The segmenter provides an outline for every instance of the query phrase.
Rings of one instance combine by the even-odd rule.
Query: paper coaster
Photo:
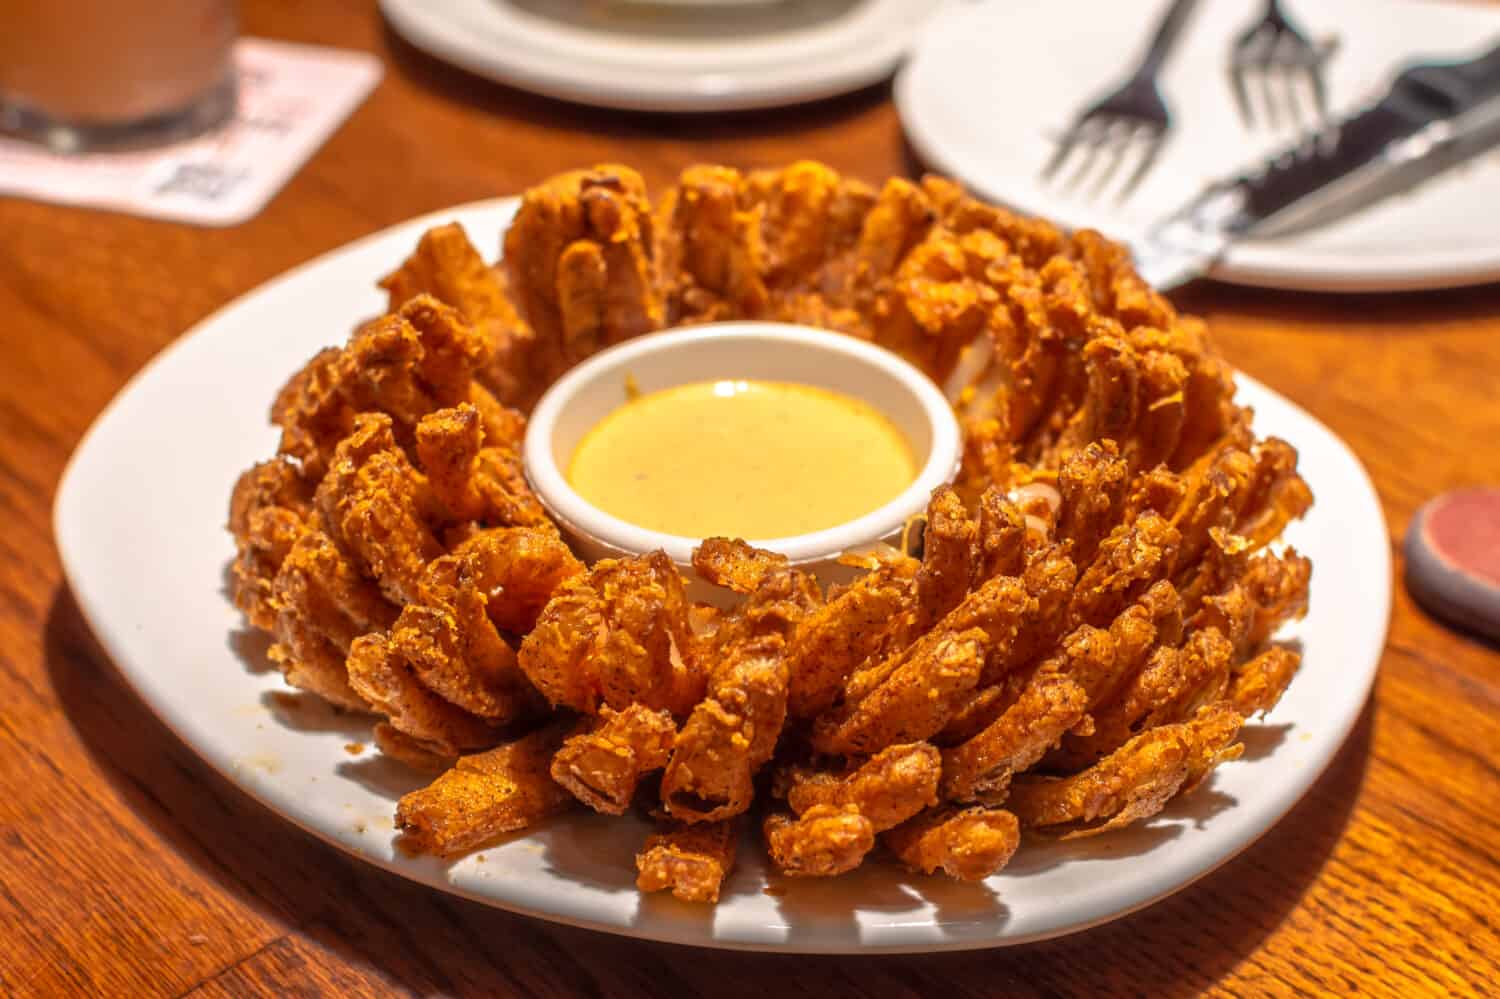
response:
[[[233,53],[239,77],[239,106],[235,119],[222,128],[193,140],[143,151],[65,156],[17,139],[0,139],[0,193],[208,226],[232,226],[252,218],[369,93],[381,76],[381,62],[368,54],[258,39],[240,39]]]

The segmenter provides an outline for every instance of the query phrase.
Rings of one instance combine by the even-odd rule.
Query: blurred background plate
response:
[[[1100,4],[1089,0],[1014,0],[946,8],[930,25],[896,82],[896,103],[911,144],[928,166],[956,177],[980,194],[1073,227],[1091,226],[1126,242],[1215,180],[1294,140],[1294,130],[1246,129],[1236,112],[1227,71],[1230,42],[1261,12],[1262,0],[1201,0],[1164,68],[1161,85],[1174,121],[1158,163],[1125,205],[1093,204],[1082,194],[1064,195],[1040,182],[1039,172],[1074,114],[1116,84],[1135,64],[1168,0],[1139,4]],[[1500,156],[1493,151],[1398,196],[1322,228],[1274,239],[1246,240],[1234,246],[1210,276],[1240,284],[1303,290],[1384,291],[1458,286],[1500,279],[1500,231],[1488,206],[1500,203]],[[1500,7],[1400,0],[1286,0],[1289,14],[1315,39],[1337,36],[1338,48],[1326,65],[1330,110],[1335,115],[1377,95],[1399,64],[1421,58],[1464,58],[1488,47],[1500,33]]]
[[[811,101],[858,89],[884,79],[894,70],[930,13],[944,0],[794,0],[790,2],[704,6],[700,4],[649,4],[604,0],[380,0],[380,7],[391,26],[416,47],[478,75],[529,91],[590,105],[652,111],[719,111],[769,107]]]

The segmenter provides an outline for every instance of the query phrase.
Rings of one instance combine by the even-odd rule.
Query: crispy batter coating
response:
[[[555,781],[566,788],[583,803],[601,813],[622,815],[630,804],[642,775],[665,766],[672,749],[677,727],[669,712],[634,704],[618,712],[606,706],[601,709],[599,716],[586,722],[584,730],[569,737],[553,758],[550,772]]]
[[[693,568],[708,582],[743,595],[756,593],[770,577],[789,571],[789,562],[785,556],[751,546],[743,540],[717,537],[705,539],[693,552]]]
[[[869,820],[877,833],[896,825],[937,803],[937,789],[943,758],[931,744],[918,742],[888,746],[847,774],[797,769],[789,773],[786,799],[789,806],[799,816],[820,804],[840,807],[853,806]]]
[[[261,511],[281,508],[305,517],[310,512],[312,496],[311,489],[299,473],[297,465],[285,456],[278,456],[270,460],[258,463],[245,471],[237,480],[231,495],[228,528],[238,539],[252,532],[254,518]],[[282,548],[277,557],[283,557],[286,551]]]
[[[603,700],[616,707],[638,702],[684,714],[702,693],[703,680],[689,637],[686,600],[680,577],[672,563],[659,552],[640,559],[623,560],[611,566],[596,565],[590,575],[605,609],[606,630],[595,645],[595,668]]]
[[[1236,672],[1230,684],[1228,699],[1238,713],[1248,719],[1253,715],[1267,713],[1274,707],[1295,675],[1301,663],[1301,652],[1281,646],[1273,646],[1240,667]]]
[[[1135,436],[1126,455],[1131,465],[1135,469],[1151,469],[1166,463],[1180,447],[1187,414],[1184,392],[1189,375],[1187,365],[1174,354],[1161,350],[1147,350],[1141,354],[1141,389],[1143,405],[1138,418]]]
[[[826,265],[840,266],[836,259],[852,247],[875,195],[861,182],[847,180],[825,165],[811,161],[797,161],[781,171],[763,172],[751,182],[763,181],[767,189],[767,212],[765,228],[769,251],[768,270],[776,284],[789,289],[804,285],[809,275],[821,274]]]
[[[717,902],[724,882],[734,867],[739,835],[736,822],[724,821],[689,825],[668,823],[648,838],[641,853],[636,854],[637,886],[643,893],[670,889],[675,897],[684,901],[710,903]]]
[[[406,605],[387,636],[391,652],[409,669],[423,687],[459,708],[494,724],[510,722],[530,713],[536,706],[535,696],[518,671],[515,651],[500,637],[485,613],[483,595],[469,588],[455,589],[450,599]],[[429,576],[456,573],[456,560],[448,555],[429,564]]]
[[[1065,455],[1093,441],[1125,441],[1132,438],[1140,410],[1140,356],[1129,343],[1115,335],[1117,328],[1089,340],[1077,357],[1082,361],[1083,399],[1054,443],[1040,459],[1043,467],[1059,467]],[[1078,301],[1075,292],[1068,296],[1068,308]],[[1060,268],[1064,280],[1075,276]],[[1073,322],[1081,324],[1086,321],[1082,315]]]
[[[274,599],[281,610],[280,621],[296,617],[314,628],[342,651],[346,651],[354,638],[364,633],[389,626],[397,611],[320,530],[310,530],[299,538],[283,561],[273,585]]]
[[[942,871],[952,877],[969,881],[981,880],[997,872],[1007,864],[1020,843],[1019,822],[1012,812],[994,808],[941,806],[930,810],[886,832],[881,838],[899,860],[911,870],[926,874]]]
[[[548,775],[549,762],[560,743],[565,727],[555,723],[515,741],[478,754],[461,757],[455,765],[429,786],[403,796],[396,809],[396,825],[405,835],[409,845],[421,851],[451,856],[479,848],[509,833],[525,829],[566,808],[573,797]]]
[[[964,240],[943,228],[932,228],[898,265],[891,281],[877,290],[873,339],[922,368],[939,384],[944,383],[954,368],[964,347],[980,335],[999,296],[996,290],[970,273],[970,254]]]
[[[429,689],[420,679],[386,634],[375,632],[360,637],[354,641],[344,662],[348,685],[362,698],[385,716],[392,727],[448,756],[493,745],[500,735],[497,726],[455,704]]]
[[[283,561],[298,539],[311,527],[312,505],[311,490],[291,460],[280,457],[252,466],[237,479],[231,498],[229,528],[235,537],[237,553],[231,568],[231,597],[253,626],[269,632],[276,627],[277,611],[273,595],[273,584]]]
[[[497,412],[493,397],[473,380],[474,373],[492,354],[487,339],[464,322],[459,312],[423,294],[405,303],[399,310],[359,328],[344,349],[322,351],[282,389],[272,408],[272,422],[283,430],[279,452],[296,460],[310,479],[321,478],[339,442],[353,430],[355,417],[361,413],[382,413],[390,419],[398,440],[408,440],[420,418],[436,410],[471,401],[484,412]],[[513,430],[494,426],[491,436],[504,440]]]
[[[788,643],[801,625],[823,605],[823,595],[812,576],[791,567],[785,556],[754,548],[742,540],[709,537],[693,553],[692,564],[699,576],[709,583],[732,590],[745,598],[733,609],[719,618],[715,641],[719,656],[731,656],[735,645],[772,635]]]
[[[1063,744],[1045,758],[1044,770],[1074,771],[1091,765],[1101,756],[1127,739],[1141,709],[1131,700],[1140,696],[1138,692],[1121,695],[1134,682],[1139,681],[1153,651],[1165,646],[1169,651],[1163,654],[1175,663],[1178,652],[1174,648],[1182,638],[1181,600],[1170,583],[1164,580],[1152,586],[1139,601],[1120,614],[1110,626],[1109,636],[1113,645],[1113,661],[1104,669],[1094,674],[1087,688],[1089,716],[1084,724],[1074,728],[1063,738]]]
[[[555,533],[545,529],[517,527],[482,530],[454,547],[452,553],[463,565],[466,583],[486,596],[485,611],[498,629],[514,634],[526,634],[533,629],[543,608],[563,583],[584,573],[584,567]]]
[[[1064,612],[1073,593],[1073,564],[1053,549],[1040,551],[1027,570],[1025,582],[1034,598],[1034,609],[1024,616],[1021,634],[1002,656],[992,652],[981,680],[981,690],[947,723],[937,742],[949,747],[972,739],[1014,705],[1026,681],[1026,674],[1015,671],[1039,655],[1060,655],[1066,646],[1056,646],[1065,621]],[[1090,708],[1108,699],[1121,682],[1138,670],[1158,626],[1176,642],[1181,630],[1180,602],[1170,584],[1161,580],[1112,623],[1108,637],[1114,645],[1113,659],[1108,668],[1091,672],[1086,694]],[[1086,625],[1074,631],[1075,638],[1092,634],[1095,630]]]
[[[938,733],[978,683],[988,638],[983,628],[974,628],[929,642],[932,632],[917,643],[912,650],[867,697],[819,717],[814,723],[812,743],[820,752],[857,754],[873,752],[892,743],[924,740]]]
[[[1057,656],[1040,665],[1015,699],[996,720],[973,737],[943,753],[942,793],[946,799],[960,801],[982,800],[996,802],[1002,799],[1013,775],[1029,769],[1071,729],[1084,719],[1093,691],[1104,682],[1115,662],[1116,644],[1108,632],[1084,626],[1068,638]]]
[[[1221,703],[1205,706],[1190,720],[1146,730],[1091,768],[1073,776],[1062,778],[1024,776],[1013,781],[1007,804],[1025,826],[1067,827],[1066,836],[1093,835],[1155,815],[1178,793],[1193,789],[1217,764],[1237,758],[1243,750],[1242,744],[1233,744],[1243,718],[1232,707]]]
[[[1252,562],[1242,582],[1248,591],[1255,608],[1254,621],[1246,637],[1246,646],[1255,649],[1267,641],[1284,622],[1303,617],[1307,611],[1312,567],[1309,559],[1288,548],[1281,556],[1259,557]]]
[[[529,191],[506,235],[503,265],[518,312],[534,332],[535,341],[527,357],[528,377],[543,388],[573,364],[603,347],[667,325],[655,255],[654,223],[641,176],[626,166],[611,164],[560,175]]]
[[[593,652],[606,628],[604,602],[588,576],[575,576],[562,583],[544,608],[533,631],[524,638],[518,654],[518,664],[538,690],[554,705],[595,712],[600,699],[599,682]]]
[[[902,178],[891,178],[882,187],[860,230],[855,255],[857,269],[855,279],[860,285],[869,287],[893,274],[899,261],[922,240],[937,218],[935,207],[918,186]]]
[[[789,710],[794,718],[811,718],[831,706],[848,676],[879,649],[892,620],[904,610],[911,595],[915,563],[904,559],[880,564],[799,622],[786,656],[789,675]]]
[[[817,324],[870,338],[859,315],[850,306],[857,244],[875,198],[864,184],[841,177],[820,163],[800,162],[780,171],[759,171],[746,175],[726,167],[694,166],[683,173],[678,186],[661,200],[662,258],[672,287],[671,310],[679,320],[702,321],[727,318],[763,318]]]
[[[544,384],[583,355],[621,338],[674,323],[750,317],[810,322],[882,344],[920,365],[961,403],[967,457],[959,489],[973,501],[1018,458],[1057,469],[1070,452],[1095,441],[1114,440],[1133,469],[1185,468],[1240,422],[1227,367],[1216,357],[1201,327],[1139,281],[1124,249],[1087,230],[1068,237],[1049,224],[974,201],[942,178],[888,181],[878,193],[817,163],[799,162],[780,170],[740,172],[709,165],[688,168],[651,212],[638,174],[616,164],[561,175],[529,191],[505,244],[506,289],[537,334],[535,357],[512,366],[512,377]]]
[[[373,413],[356,416],[353,431],[336,448],[327,474],[318,487],[315,500],[332,537],[378,584],[387,598],[399,604],[419,599],[418,586],[427,563],[444,553],[441,545],[423,515],[428,503],[426,482],[394,440],[391,419],[383,414]]]
[[[442,519],[449,522],[476,521],[494,525],[519,525],[554,529],[543,508],[526,483],[519,458],[520,437],[524,434],[524,423],[517,415],[514,440],[500,439],[490,446],[484,446],[487,434],[478,408],[468,403],[453,408],[438,410],[423,417],[416,427],[416,454],[427,479],[431,500]]]
[[[1229,447],[1222,450],[1210,460],[1202,460],[1185,474],[1185,493],[1171,520],[1180,537],[1177,558],[1184,564],[1193,565],[1211,543],[1215,529],[1225,529],[1234,522],[1240,507],[1248,495],[1255,470],[1255,461],[1248,452],[1238,448]]]
[[[1251,557],[1252,542],[1238,535],[1215,531],[1214,542],[1184,588],[1184,603],[1197,608],[1189,623],[1195,629],[1214,627],[1229,638],[1239,656],[1258,651],[1283,624],[1306,614],[1312,564],[1290,547],[1280,554],[1262,552]]]
[[[1232,588],[1245,574],[1254,555],[1249,541],[1220,526],[1209,529],[1209,542],[1197,563],[1183,566],[1176,575],[1175,583],[1181,597],[1185,614],[1193,614],[1201,610],[1206,599],[1214,595],[1221,595]],[[1227,636],[1237,629],[1233,624],[1221,628]]]
[[[357,636],[392,629],[400,604],[423,604],[408,611],[393,639],[403,668],[423,666],[415,682],[489,718],[513,717],[520,709],[498,701],[486,687],[494,660],[512,655],[494,635],[486,646],[463,621],[474,618],[474,594],[465,594],[466,603],[428,601],[421,589],[429,566],[445,551],[439,532],[450,529],[428,476],[413,463],[414,438],[423,425],[457,417],[476,441],[487,434],[500,441],[518,437],[524,420],[499,405],[471,379],[487,348],[456,312],[427,297],[415,297],[397,313],[361,328],[343,350],[324,351],[284,387],[272,417],[282,426],[282,459],[249,475],[237,489],[230,522],[240,548],[236,593],[254,623],[278,632],[275,655],[293,685],[317,691],[342,706],[369,706],[348,679],[344,659]],[[427,450],[444,485],[458,481],[458,470],[437,461],[439,450]],[[314,531],[292,565],[284,564],[295,540]],[[474,519],[492,516],[491,510],[465,510]]]
[[[1231,644],[1216,629],[1196,630],[1182,648],[1157,647],[1141,670],[1125,684],[1118,696],[1093,714],[1093,732],[1079,733],[1068,741],[1070,758],[1081,763],[1100,759],[1128,741],[1135,733],[1160,725],[1181,721],[1190,716],[1200,705],[1221,698],[1227,686],[1234,653]]]
[[[1117,526],[1100,544],[1094,560],[1080,576],[1068,611],[1072,623],[1105,626],[1127,606],[1169,572],[1181,541],[1181,535],[1171,524],[1158,515],[1148,511],[1135,521]]]
[[[289,685],[316,694],[337,708],[360,712],[370,711],[368,700],[350,683],[342,654],[334,645],[310,627],[292,619],[286,627],[278,629],[280,640],[268,650],[268,658],[279,667]]]
[[[858,866],[875,844],[875,830],[871,821],[853,804],[843,805],[819,804],[811,807],[795,818],[783,813],[773,813],[764,820],[763,830],[770,859],[782,873],[792,876],[826,877],[844,873]]]
[[[714,537],[703,542],[693,554],[693,566],[704,580],[747,594],[739,606],[719,620],[710,651],[717,661],[708,682],[707,696],[694,708],[680,732],[662,781],[662,800],[668,813],[681,821],[719,821],[745,811],[753,800],[753,777],[771,757],[786,720],[790,678],[786,653],[788,639],[823,599],[811,577],[790,567],[784,557],[752,548],[744,542]]]
[[[986,685],[998,682],[1015,669],[1047,653],[1068,629],[1070,604],[1077,591],[1078,571],[1065,545],[1050,544],[1033,549],[1020,580],[1027,600],[1014,636],[1009,642],[995,645],[987,660],[983,681]]]
[[[395,271],[379,280],[376,284],[389,293],[388,312],[395,312],[408,300],[420,294],[427,294],[459,310],[470,324],[476,325],[511,310],[509,302],[494,273],[483,261],[458,222],[432,228],[423,233],[413,254]]]
[[[754,792],[753,777],[773,753],[785,721],[788,682],[783,639],[771,633],[735,645],[729,650],[730,656],[716,667],[705,699],[696,706],[677,735],[670,761],[662,777],[662,802],[670,816],[685,822],[715,822],[738,815],[749,808]]]
[[[289,684],[314,692],[342,708],[368,710],[367,702],[350,687],[343,659],[359,635],[389,627],[397,611],[321,531],[312,530],[302,535],[283,560],[272,587],[274,605],[278,608],[274,629],[279,643],[272,649],[272,658],[280,664]]]
[[[676,286],[671,290],[677,313],[703,320],[738,315],[761,315],[767,307],[768,295],[763,278],[765,247],[758,237],[759,212],[739,206],[740,172],[727,167],[701,165],[683,171],[678,188],[668,193],[662,204],[664,261],[668,273],[677,273]]]
[[[1169,518],[1182,502],[1186,490],[1186,485],[1181,475],[1163,466],[1159,466],[1135,477],[1129,485],[1120,515],[1121,522],[1130,523],[1149,511]]]
[[[969,700],[953,714],[943,728],[932,740],[937,746],[950,747],[969,740],[994,722],[1019,696],[1022,682],[1016,676],[1011,676],[1001,682],[985,685],[981,676],[981,686],[975,690]]]
[[[322,475],[335,447],[352,429],[356,409],[349,396],[353,393],[346,382],[351,376],[351,366],[345,362],[345,351],[330,346],[317,353],[282,387],[272,405],[271,422],[282,430],[278,454],[315,481]]]
[[[1110,624],[1109,633],[1116,647],[1113,668],[1090,689],[1090,709],[1111,701],[1124,685],[1139,672],[1151,650],[1159,645],[1175,646],[1181,641],[1184,627],[1181,600],[1174,587],[1164,579],[1155,584],[1143,594],[1139,601],[1126,609]]]
[[[1024,513],[1008,497],[1005,490],[994,486],[985,490],[979,501],[977,583],[1001,575],[1013,576],[1022,574],[1027,565],[1026,546],[1027,526]]]
[[[383,636],[368,626],[352,630],[380,640],[361,648],[361,658],[350,663],[362,673],[354,688],[374,687],[403,693],[392,725],[420,739],[442,743],[441,731],[457,723],[468,736],[448,744],[473,749],[486,743],[464,716],[472,715],[493,727],[539,713],[544,703],[520,669],[516,653],[499,631],[531,620],[559,582],[582,569],[552,533],[528,528],[502,528],[476,533],[451,553],[434,559],[425,566],[410,603],[403,607]],[[427,695],[434,695],[461,710],[459,715],[436,708]],[[420,721],[414,712],[437,718],[437,723]],[[302,611],[301,616],[315,620],[329,617]],[[381,703],[393,703],[389,692]]]
[[[378,722],[373,729],[374,741],[382,754],[397,760],[414,770],[436,774],[446,771],[457,761],[454,757],[443,753],[439,747],[433,747],[402,732],[386,722]]]
[[[1072,544],[1072,556],[1086,564],[1092,560],[1101,543],[1119,521],[1119,509],[1129,482],[1129,465],[1119,454],[1118,446],[1111,440],[1096,440],[1070,455],[1064,461],[1058,473],[1058,488],[1061,498],[1056,537]]]
[[[950,487],[944,486],[935,490],[926,512],[926,529],[923,535],[923,561],[916,577],[916,616],[913,627],[923,633],[949,613],[968,593],[975,571],[978,525],[969,514],[957,492]]]
[[[450,223],[425,231],[412,255],[398,269],[380,280],[377,285],[388,292],[388,311],[393,312],[416,295],[427,294],[458,310],[479,335],[488,342],[492,358],[478,371],[504,403],[528,407],[535,398],[529,394],[532,387],[510,373],[522,367],[524,356],[534,340],[534,333],[519,316],[507,292],[504,272],[486,266],[459,223]]]
[[[669,559],[661,552],[629,559],[600,561],[587,574],[568,577],[555,591],[520,648],[519,665],[533,684],[553,704],[593,714],[602,702],[621,711],[634,702],[685,716],[703,695],[704,679],[695,655],[682,579]]]
[[[1256,462],[1255,475],[1248,488],[1239,519],[1234,528],[1236,533],[1247,538],[1255,548],[1263,547],[1279,536],[1290,521],[1301,517],[1310,507],[1313,500],[1310,489],[1297,473],[1298,452],[1282,439],[1272,437],[1260,442],[1254,449]]]
[[[1035,611],[1035,602],[1027,592],[1023,582],[1009,577],[995,577],[971,591],[960,604],[932,629],[905,648],[897,648],[876,662],[870,663],[853,674],[845,685],[842,705],[823,716],[823,720],[832,720],[849,711],[897,674],[908,661],[917,658],[930,659],[935,646],[964,632],[976,629],[982,632],[985,646],[993,656],[997,650],[1007,650],[1014,641],[1027,614]]]

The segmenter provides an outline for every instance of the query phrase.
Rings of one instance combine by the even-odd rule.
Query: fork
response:
[[[1136,167],[1116,194],[1116,202],[1123,202],[1137,186],[1155,163],[1171,124],[1170,114],[1156,82],[1159,72],[1198,0],[1174,0],[1158,27],[1142,62],[1120,87],[1080,112],[1057,142],[1057,147],[1042,171],[1042,179],[1049,182],[1078,147],[1083,149],[1081,161],[1064,184],[1064,190],[1076,189],[1101,153],[1106,154],[1104,167],[1092,186],[1091,195],[1098,198],[1127,157],[1132,146],[1142,147]]]
[[[1258,75],[1265,122],[1272,129],[1280,128],[1283,108],[1290,123],[1300,125],[1306,116],[1302,103],[1297,100],[1299,79],[1304,80],[1314,96],[1314,125],[1327,115],[1327,96],[1323,73],[1324,63],[1336,46],[1336,41],[1314,43],[1291,22],[1279,0],[1266,0],[1262,17],[1237,37],[1232,47],[1229,71],[1235,99],[1243,121],[1248,127],[1256,127],[1257,121],[1251,98],[1250,78]]]

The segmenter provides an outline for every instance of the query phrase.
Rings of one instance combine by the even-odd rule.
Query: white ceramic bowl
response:
[[[961,435],[950,404],[935,384],[916,368],[886,350],[845,335],[788,324],[728,321],[642,336],[594,355],[565,374],[543,395],[532,414],[524,442],[525,469],[533,489],[580,556],[589,561],[663,550],[694,580],[689,564],[694,547],[703,539],[661,533],[622,520],[585,501],[568,483],[564,471],[580,441],[603,417],[627,401],[627,376],[643,394],[689,383],[721,379],[754,379],[798,382],[864,399],[886,415],[905,437],[921,468],[915,480],[896,498],[868,514],[834,528],[792,537],[746,540],[782,554],[826,583],[847,581],[854,573],[836,561],[842,553],[878,541],[896,543],[907,520],[924,509],[933,490],[953,478],[961,457]],[[700,586],[695,596],[708,597]]]

